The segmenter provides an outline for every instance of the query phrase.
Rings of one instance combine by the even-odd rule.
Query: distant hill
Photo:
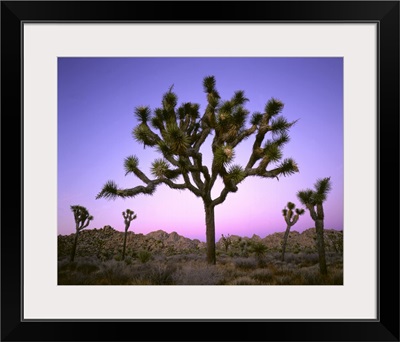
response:
[[[127,236],[127,255],[131,255],[141,250],[145,250],[157,254],[165,254],[169,255],[187,253],[193,253],[205,251],[206,244],[197,239],[190,239],[180,235],[175,232],[169,233],[162,230],[158,230],[145,234],[137,234],[128,231]],[[116,230],[110,226],[106,226],[100,229],[96,229],[84,230],[80,232],[76,254],[78,256],[95,256],[105,259],[111,258],[121,253],[124,233]],[[280,250],[284,232],[277,232],[262,238],[254,234],[251,238],[234,235],[229,236],[231,243],[228,248],[228,252],[233,253],[243,253],[254,243],[262,243],[266,245],[269,251],[279,252]],[[301,252],[312,253],[316,253],[316,237],[315,228],[310,228],[300,233],[296,231],[291,231],[288,240],[286,251],[296,253]],[[325,243],[327,252],[333,252],[342,253],[343,245],[343,232],[331,229],[325,229]],[[62,257],[69,256],[72,246],[75,234],[58,236],[58,257]],[[225,247],[221,238],[216,244],[217,250],[225,251]]]

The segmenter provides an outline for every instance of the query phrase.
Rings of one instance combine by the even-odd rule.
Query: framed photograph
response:
[[[261,1],[253,2],[161,1],[1,1],[2,98],[1,340],[11,341],[399,341],[399,66],[399,1]]]

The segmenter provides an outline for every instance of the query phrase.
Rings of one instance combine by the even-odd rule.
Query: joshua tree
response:
[[[215,264],[215,228],[214,211],[216,206],[224,202],[228,194],[236,192],[239,184],[248,176],[256,176],[264,178],[278,178],[278,176],[287,176],[299,171],[296,163],[292,158],[283,159],[282,147],[289,141],[288,131],[296,123],[287,121],[283,116],[278,115],[284,107],[282,101],[272,98],[267,102],[263,112],[253,113],[247,128],[246,123],[250,112],[243,107],[248,100],[242,90],[236,91],[230,100],[222,101],[217,90],[214,76],[208,76],[203,79],[203,86],[207,101],[207,105],[201,117],[199,111],[201,105],[188,102],[177,107],[178,99],[171,87],[162,97],[161,106],[153,111],[147,106],[135,107],[135,114],[140,123],[133,130],[133,137],[144,146],[156,148],[162,157],[152,163],[151,172],[154,177],[152,180],[139,169],[139,159],[135,156],[128,156],[124,161],[126,174],[132,173],[145,184],[121,190],[113,180],[106,183],[96,197],[109,199],[134,197],[139,194],[153,195],[159,184],[164,184],[173,189],[183,190],[188,189],[196,196],[202,199],[205,212],[207,256],[208,263]],[[256,136],[246,166],[232,164],[235,156],[235,147],[253,134]],[[203,162],[203,156],[200,149],[208,137],[212,138],[211,147],[212,157],[211,166],[206,166]],[[222,180],[222,190],[216,197],[212,198],[212,190],[218,177]],[[263,141],[268,132],[271,136],[269,140]]]
[[[324,214],[323,203],[326,199],[328,194],[331,189],[330,177],[326,177],[328,178],[318,179],[314,185],[314,190],[308,189],[298,192],[297,195],[298,198],[301,202],[309,211],[311,217],[314,221],[316,230],[317,246],[319,257],[319,261],[320,273],[324,275],[327,274],[327,269],[325,255],[324,232]]]
[[[129,209],[125,210],[127,211],[122,212],[123,218],[124,216],[125,228],[124,238],[122,256],[122,260],[124,260],[125,256],[126,244],[127,232],[129,228],[131,221],[132,221],[137,218],[137,216],[134,212]]]
[[[295,208],[295,204],[291,202],[288,202],[286,207],[282,211],[287,227],[284,235],[282,247],[282,256],[281,258],[284,262],[284,258],[287,242],[288,237],[292,226],[298,222],[299,216],[304,214],[305,210],[301,209]],[[293,210],[295,210],[295,216]]]
[[[232,242],[231,238],[229,234],[226,236],[224,236],[223,233],[221,239],[223,244],[225,248],[226,253],[227,252],[229,247],[232,243]]]
[[[76,230],[74,242],[71,254],[70,261],[73,262],[75,257],[76,249],[78,238],[79,232],[85,228],[89,225],[90,221],[94,219],[93,216],[89,215],[88,211],[85,207],[77,205],[76,205],[71,206],[72,213],[73,211],[76,226]]]

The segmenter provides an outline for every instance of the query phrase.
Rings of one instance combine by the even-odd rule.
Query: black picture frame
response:
[[[1,225],[1,341],[221,341],[399,341],[399,130],[399,1],[196,1],[1,1]],[[377,225],[379,258],[378,263],[378,320],[339,320],[335,321],[317,320],[167,320],[119,321],[73,320],[69,321],[41,320],[25,322],[22,318],[22,238],[23,161],[21,113],[22,103],[22,74],[21,57],[22,37],[21,31],[23,22],[56,22],[61,21],[104,22],[110,21],[181,22],[283,22],[347,22],[351,23],[376,22],[379,28],[378,47],[378,142],[378,220]]]

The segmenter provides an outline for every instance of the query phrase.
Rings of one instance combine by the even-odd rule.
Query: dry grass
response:
[[[65,259],[58,260],[58,285],[65,285],[343,285],[343,260],[341,254],[327,253],[328,275],[322,277],[319,272],[318,255],[302,253],[286,253],[284,262],[280,260],[280,253],[267,253],[262,255],[234,256],[219,252],[216,265],[208,265],[205,260],[205,255],[197,254],[172,255],[168,256],[143,254],[139,253],[124,260],[113,259],[104,261],[96,257],[86,258],[78,258],[72,263]]]

